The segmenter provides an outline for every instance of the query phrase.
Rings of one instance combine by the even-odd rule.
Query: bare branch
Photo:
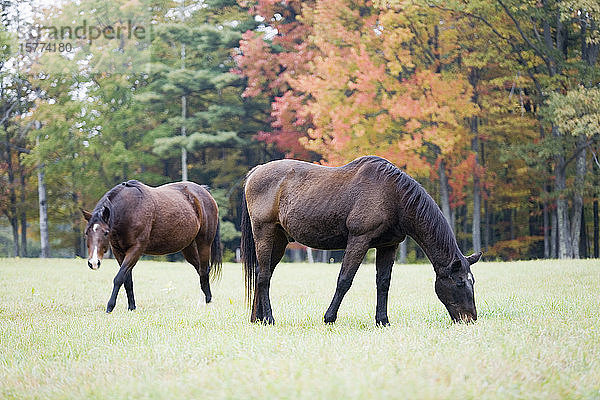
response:
[[[0,121],[0,125],[3,124],[6,120],[10,118],[12,109],[16,106],[17,103],[15,102],[13,102],[9,108],[5,113],[5,115]]]
[[[552,65],[550,59],[536,46],[534,44],[530,39],[524,32],[520,24],[514,15],[510,11],[506,5],[501,0],[497,0],[502,7],[505,11],[505,12],[513,22],[515,27],[523,39],[534,52],[545,62],[549,70],[549,71],[553,72]]]
[[[0,144],[2,144],[6,146],[14,149],[18,151],[19,152],[29,154],[31,151],[29,149],[18,146],[10,143],[6,141],[0,141]]]

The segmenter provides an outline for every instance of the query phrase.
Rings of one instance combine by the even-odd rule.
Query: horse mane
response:
[[[92,212],[92,216],[88,224],[92,224],[96,222],[101,221],[106,222],[112,228],[113,216],[114,216],[113,209],[114,211],[112,200],[121,192],[123,188],[128,187],[136,187],[141,193],[140,185],[142,184],[136,180],[128,180],[130,181],[123,182],[115,186],[107,192],[104,195],[99,201]],[[110,214],[109,217],[109,221],[105,221],[103,217],[103,213],[105,208],[109,210]]]
[[[348,165],[356,163],[357,165],[366,164],[370,164],[376,166],[375,171],[375,179],[394,182],[400,201],[408,214],[414,216],[412,219],[419,225],[419,230],[431,232],[439,240],[438,244],[444,247],[444,250],[451,251],[458,247],[454,234],[448,222],[444,216],[438,205],[422,186],[416,180],[389,161],[383,158],[375,156],[365,156],[353,161]]]

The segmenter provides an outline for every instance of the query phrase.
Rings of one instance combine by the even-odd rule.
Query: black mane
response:
[[[129,180],[129,181],[120,183],[111,189],[100,199],[92,212],[92,216],[88,222],[88,226],[94,223],[103,222],[107,224],[111,227],[112,225],[114,210],[112,201],[123,188],[128,187],[134,187],[139,189],[140,183],[136,180]],[[107,219],[106,221],[103,215],[105,213],[105,209],[108,209],[109,215],[108,221]]]
[[[422,186],[416,180],[387,160],[383,158],[375,156],[366,156],[358,159],[349,164],[371,164],[376,166],[376,179],[381,179],[387,181],[392,180],[396,183],[397,190],[401,204],[405,208],[404,213],[411,216],[411,218],[417,226],[406,228],[417,229],[422,232],[428,232],[438,238],[441,246],[445,247],[446,252],[458,248],[454,234],[448,222],[444,216],[438,205]],[[418,233],[416,232],[406,232],[418,242],[426,238],[415,237],[410,233]]]

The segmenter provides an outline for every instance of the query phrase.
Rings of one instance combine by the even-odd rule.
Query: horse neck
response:
[[[435,203],[433,203],[419,213],[414,210],[405,210],[403,214],[411,217],[405,222],[406,234],[412,237],[421,247],[433,265],[434,269],[437,270],[450,264],[453,260],[456,254],[460,251],[453,232],[449,224]]]

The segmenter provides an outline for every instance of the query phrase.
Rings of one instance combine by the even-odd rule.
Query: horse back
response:
[[[342,167],[326,167],[293,160],[279,160],[259,166],[252,171],[248,177],[245,190],[249,213],[253,222],[279,224],[291,238],[311,247],[318,248],[344,248],[349,235],[358,235],[376,230],[386,233],[397,219],[396,196],[392,186],[377,178],[369,163],[352,163]]]
[[[164,254],[178,251],[187,246],[199,235],[208,235],[216,233],[216,221],[208,217],[216,214],[216,203],[204,188],[191,182],[184,182],[164,185],[154,188],[149,188],[148,192],[154,208],[151,231],[149,235],[146,254]]]
[[[180,192],[193,207],[196,213],[198,220],[200,234],[204,234],[212,238],[217,230],[218,218],[218,205],[208,190],[206,186],[195,184],[197,183],[189,182],[178,182],[166,185],[164,185],[165,187],[172,188]]]

